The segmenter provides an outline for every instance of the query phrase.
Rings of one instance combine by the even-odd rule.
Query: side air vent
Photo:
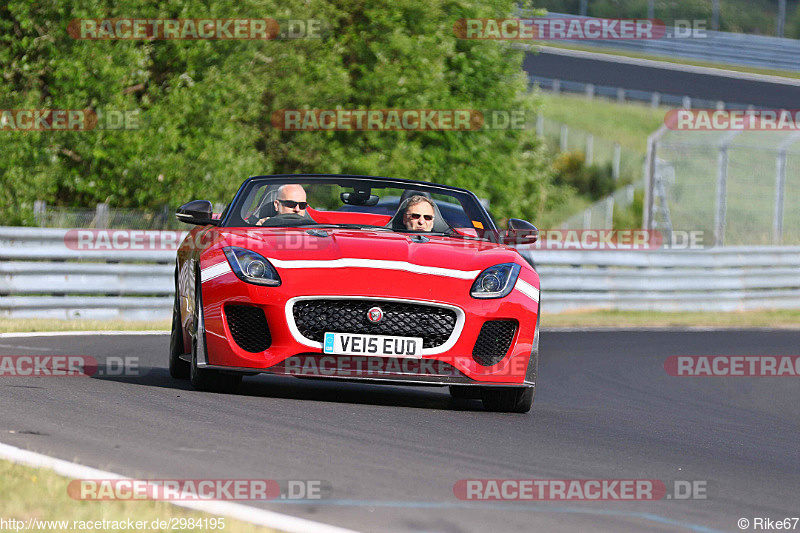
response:
[[[257,307],[237,305],[225,305],[225,312],[229,329],[236,344],[244,350],[253,353],[262,352],[271,346],[271,336],[263,310]]]
[[[496,364],[505,357],[511,345],[517,330],[518,324],[517,320],[492,320],[484,323],[482,327],[472,353],[474,361],[484,366],[491,366]]]

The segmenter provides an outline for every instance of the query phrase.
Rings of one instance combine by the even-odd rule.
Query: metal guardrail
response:
[[[525,250],[522,255],[535,263],[541,279],[543,310],[548,313],[597,309],[614,310],[695,311],[739,311],[771,308],[800,309],[800,247],[753,246],[749,247],[724,247],[700,251],[625,251]]]
[[[776,37],[703,30],[697,36],[682,38],[676,36],[674,27],[667,26],[665,35],[662,39],[640,40],[580,40],[581,46],[619,50],[657,56],[691,59],[733,65],[758,67],[764,69],[800,71],[800,40]],[[591,18],[549,12],[548,17],[563,18]]]
[[[672,311],[732,311],[765,308],[800,308],[800,247],[730,247],[699,251],[645,251],[521,250],[524,256],[535,263],[541,277],[543,308],[546,313],[594,309],[620,309]],[[64,243],[69,230],[7,227],[0,227],[0,317],[169,320],[174,294],[174,250],[133,251],[129,250],[73,250]],[[156,232],[177,239],[183,232]]]

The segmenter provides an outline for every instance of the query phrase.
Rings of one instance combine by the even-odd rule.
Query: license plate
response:
[[[391,336],[325,332],[323,347],[326,354],[378,356],[395,357],[421,357],[423,338]]]

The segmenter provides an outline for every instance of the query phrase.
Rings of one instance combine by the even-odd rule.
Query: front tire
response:
[[[189,380],[193,387],[199,391],[216,392],[230,394],[235,393],[242,380],[241,375],[223,373],[216,370],[200,368],[198,364],[199,351],[203,351],[203,359],[207,360],[204,325],[204,317],[202,300],[201,279],[197,275],[195,303],[193,317],[193,326],[191,360],[189,367]]]
[[[190,372],[190,364],[179,357],[186,353],[184,346],[180,315],[179,296],[176,288],[176,295],[173,309],[172,324],[170,342],[169,365],[169,372],[172,377],[176,379],[188,379]]]
[[[525,387],[484,387],[481,391],[481,398],[485,409],[496,412],[527,413],[532,407],[534,395],[534,387],[527,386]]]

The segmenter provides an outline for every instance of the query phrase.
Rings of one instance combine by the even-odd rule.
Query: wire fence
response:
[[[713,231],[718,245],[800,245],[800,136],[799,132],[753,131],[673,131],[663,128],[651,136],[646,181],[648,191],[645,203],[645,224],[650,229],[670,230],[674,228]]]

